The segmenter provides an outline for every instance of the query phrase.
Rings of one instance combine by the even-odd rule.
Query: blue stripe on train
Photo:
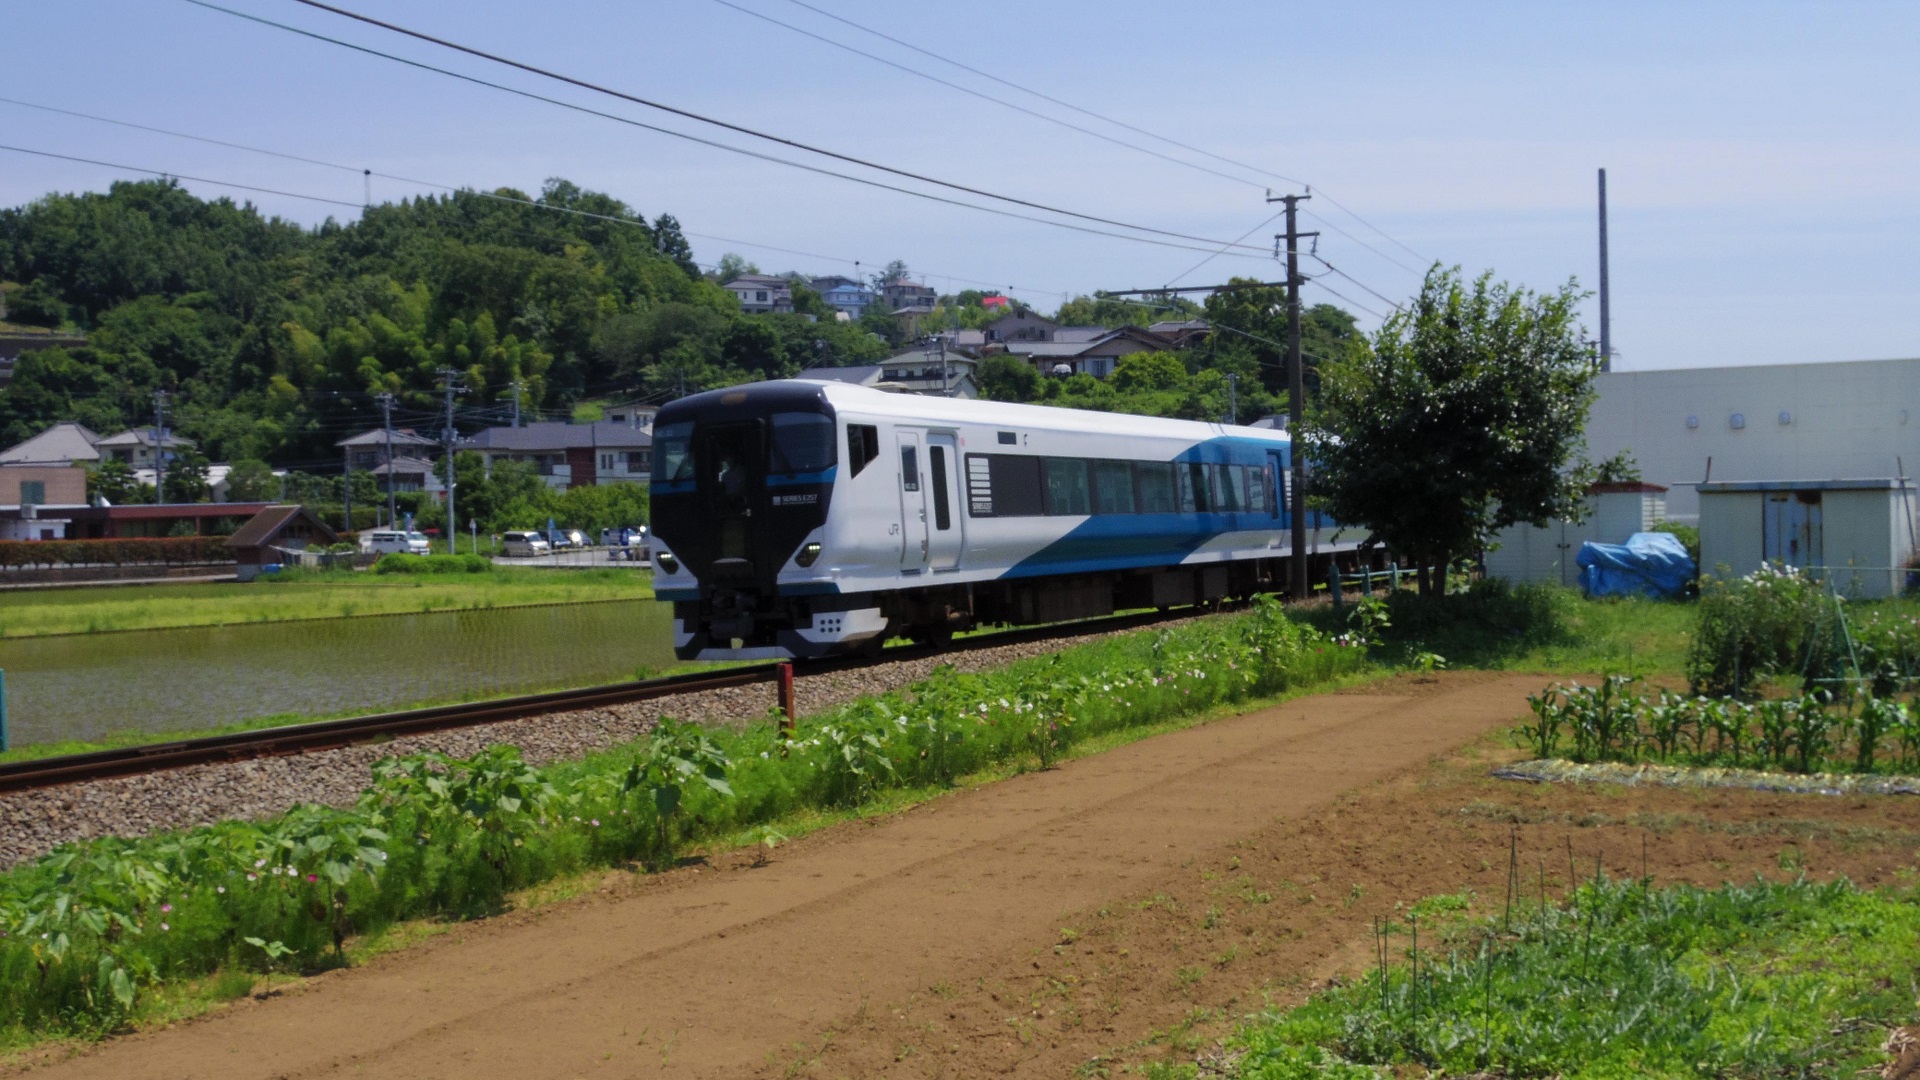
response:
[[[1003,577],[1014,578],[1171,565],[1178,563],[1211,539],[1227,533],[1268,529],[1279,530],[1279,521],[1266,513],[1178,513],[1174,514],[1124,514],[1091,516],[1064,536],[1013,566]]]

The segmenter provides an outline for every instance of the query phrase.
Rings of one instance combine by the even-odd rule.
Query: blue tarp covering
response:
[[[1585,542],[1577,554],[1582,588],[1588,596],[1626,596],[1679,597],[1696,574],[1695,566],[1679,539],[1670,533],[1645,532],[1633,534],[1624,545]]]

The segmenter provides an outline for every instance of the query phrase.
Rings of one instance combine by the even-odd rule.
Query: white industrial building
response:
[[[1584,521],[1576,522],[1558,520],[1544,528],[1518,524],[1501,531],[1483,559],[1486,575],[1516,583],[1548,583],[1571,587],[1579,583],[1580,569],[1575,560],[1584,542],[1623,544],[1634,533],[1648,531],[1665,518],[1666,487],[1644,483],[1603,483],[1589,487]]]
[[[1911,476],[1920,465],[1920,359],[1612,372],[1600,374],[1586,432],[1589,458],[1599,462],[1623,450],[1635,457],[1645,481],[1669,487],[1666,510],[1673,520],[1694,523],[1700,514],[1696,486],[1707,481],[1816,481]]]

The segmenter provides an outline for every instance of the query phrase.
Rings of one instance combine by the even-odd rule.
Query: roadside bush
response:
[[[1840,622],[1840,600],[1819,583],[1788,567],[1765,567],[1751,574],[1732,580],[1709,577],[1703,583],[1698,624],[1685,666],[1690,686],[1698,694],[1741,697],[1756,695],[1770,677],[1797,674],[1808,685],[1843,674],[1845,658]]]
[[[234,562],[234,554],[224,545],[224,538],[215,536],[190,536],[186,537],[27,541],[0,541],[0,569],[98,564],[123,565],[166,565]]]
[[[396,552],[383,555],[374,563],[374,572],[378,574],[425,574],[490,573],[494,568],[493,563],[484,556],[472,554],[434,554],[423,556]]]
[[[961,675],[949,667],[903,691],[863,699],[802,723],[788,743],[769,722],[733,732],[665,722],[646,739],[578,761],[533,768],[512,747],[496,746],[465,760],[430,754],[381,762],[363,798],[352,808],[303,807],[266,822],[230,822],[177,835],[82,842],[0,875],[0,1035],[93,1034],[125,1021],[152,986],[226,971],[309,970],[343,962],[344,940],[415,917],[478,915],[497,910],[512,890],[592,866],[670,863],[682,844],[760,827],[803,808],[856,808],[888,790],[943,785],[999,762],[1046,765],[1084,739],[1336,678],[1365,666],[1364,648],[1295,623],[1270,599],[1247,615],[1114,638],[991,671]]]

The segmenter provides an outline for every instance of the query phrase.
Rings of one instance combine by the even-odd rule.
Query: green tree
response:
[[[982,397],[992,401],[1015,402],[1029,402],[1036,399],[1040,391],[1040,376],[1031,362],[1006,354],[995,354],[983,358],[976,367],[976,375]]]
[[[233,502],[256,502],[272,500],[278,496],[278,481],[267,462],[256,459],[242,459],[232,463],[227,478],[227,499]]]
[[[1578,516],[1584,484],[1583,424],[1597,368],[1576,321],[1575,306],[1581,295],[1571,283],[1548,295],[1493,282],[1490,273],[1466,283],[1457,269],[1433,268],[1409,308],[1388,319],[1367,347],[1359,344],[1328,368],[1316,418],[1303,435],[1317,467],[1316,492],[1335,519],[1364,529],[1421,567],[1422,591],[1444,590],[1446,566],[1484,546],[1494,532],[1514,523],[1546,524],[1553,518]]]
[[[123,505],[152,502],[152,486],[139,483],[130,464],[116,459],[106,459],[87,471],[87,495],[89,502],[104,498],[110,505]]]
[[[722,256],[716,268],[714,276],[718,283],[724,285],[744,275],[752,274],[757,275],[761,273],[757,265],[737,254],[729,252]]]
[[[211,495],[209,479],[209,461],[206,455],[196,448],[189,448],[174,454],[166,469],[163,481],[162,501],[169,503],[194,503],[208,501]]]

